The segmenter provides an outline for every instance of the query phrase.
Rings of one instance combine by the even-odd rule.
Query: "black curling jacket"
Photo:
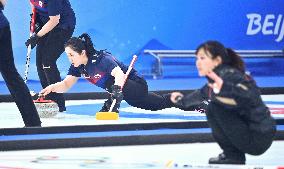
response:
[[[271,116],[268,107],[263,103],[259,89],[254,80],[249,76],[241,72],[236,69],[226,65],[220,65],[213,70],[217,75],[223,79],[223,86],[218,94],[214,93],[212,90],[207,84],[200,89],[196,91],[185,96],[182,100],[184,107],[193,106],[205,105],[204,103],[208,103],[206,105],[206,109],[207,113],[223,112],[232,113],[237,113],[242,119],[246,121],[248,125],[250,130],[264,134],[274,132],[276,131],[275,121]],[[208,79],[209,83],[213,81]]]

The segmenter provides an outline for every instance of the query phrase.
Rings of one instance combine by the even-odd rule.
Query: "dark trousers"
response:
[[[166,108],[175,107],[175,106],[170,100],[170,96],[169,94],[163,95],[159,95],[155,93],[151,92],[148,92],[148,87],[147,82],[142,78],[138,77],[134,80],[128,79],[125,84],[123,89],[124,99],[126,102],[132,106],[148,110],[157,111],[155,110],[160,110]]]
[[[62,81],[61,80],[60,73],[57,66],[56,62],[57,60],[64,51],[64,44],[70,39],[72,35],[74,30],[73,29],[67,30],[59,28],[54,28],[54,29],[44,36],[40,38],[39,42],[36,49],[36,63],[38,74],[42,87],[44,88],[51,84]],[[65,101],[64,97],[62,93],[56,93],[52,92],[46,97],[56,102],[59,106],[59,110],[61,109],[65,109]]]
[[[249,128],[249,122],[244,120],[245,119],[236,112],[226,111],[216,111],[212,110],[213,108],[209,106],[206,113],[208,122],[210,127],[211,127],[213,136],[216,141],[223,150],[226,156],[236,159],[241,160],[245,160],[245,153],[253,155],[259,155],[265,152],[271,145],[273,140],[274,132],[264,134],[259,132],[253,131]]]
[[[26,127],[35,126],[40,126],[41,122],[38,114],[28,89],[22,78],[17,71],[14,62],[13,54],[12,50],[11,33],[9,25],[8,27],[2,28],[0,30],[0,70],[4,80],[20,112]]]

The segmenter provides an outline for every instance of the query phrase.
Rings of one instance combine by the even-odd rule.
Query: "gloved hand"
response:
[[[112,85],[111,90],[112,91],[111,94],[111,101],[114,102],[112,101],[116,100],[116,102],[114,106],[112,111],[114,112],[118,112],[118,110],[120,106],[120,104],[123,99],[123,94],[120,86],[116,85]]]
[[[112,85],[111,90],[112,91],[111,94],[112,99],[116,99],[121,101],[123,98],[123,94],[120,86],[116,85]]]
[[[38,42],[40,37],[36,35],[38,34],[34,33],[25,43],[26,46],[28,47],[30,44],[32,49],[36,46]]]
[[[103,106],[99,112],[108,112],[110,108],[112,103],[111,98],[110,98],[105,101]]]

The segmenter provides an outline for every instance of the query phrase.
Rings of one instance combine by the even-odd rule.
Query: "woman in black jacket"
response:
[[[223,151],[218,157],[210,158],[209,160],[209,164],[245,164],[245,153],[253,155],[259,155],[265,152],[271,145],[276,131],[275,122],[271,116],[269,110],[263,102],[261,98],[259,89],[253,79],[245,73],[244,63],[240,56],[236,54],[233,50],[224,47],[220,42],[214,41],[207,41],[199,46],[196,51],[196,65],[200,76],[206,76],[208,80],[208,84],[192,93],[184,96],[180,93],[174,92],[171,97],[172,101],[187,107],[198,106],[206,107],[206,114],[209,125],[211,127],[213,136]]]

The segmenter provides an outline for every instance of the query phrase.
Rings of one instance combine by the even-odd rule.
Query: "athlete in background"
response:
[[[36,22],[35,20],[37,26],[36,31],[26,42],[26,46],[31,45],[32,49],[36,46],[36,63],[38,74],[42,87],[44,88],[51,84],[61,81],[60,73],[57,67],[56,62],[57,60],[64,51],[64,45],[67,40],[71,37],[75,28],[76,21],[75,14],[70,4],[69,0],[30,0],[30,2],[36,9]],[[65,104],[65,100],[62,93],[50,93],[46,98],[55,101],[58,105],[60,113],[66,110]]]

